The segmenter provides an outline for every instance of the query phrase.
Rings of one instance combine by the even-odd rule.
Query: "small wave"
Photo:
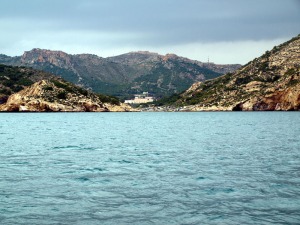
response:
[[[65,146],[55,146],[51,149],[58,150],[69,150],[67,149],[74,150],[93,150],[97,149],[95,147],[76,145],[67,145]]]
[[[120,163],[128,163],[126,164],[134,163],[132,161],[126,160],[117,161]]]
[[[54,149],[81,149],[81,147],[80,146],[72,145],[68,145],[64,146],[56,146],[52,148]]]
[[[101,172],[105,171],[105,169],[98,167],[94,167],[96,168],[85,168],[79,169],[83,171],[96,172]]]
[[[85,182],[91,180],[89,178],[85,177],[80,177],[75,179],[78,180],[82,182]]]
[[[235,191],[233,188],[210,188],[207,190],[207,194],[211,194],[213,195],[219,193],[231,193]]]

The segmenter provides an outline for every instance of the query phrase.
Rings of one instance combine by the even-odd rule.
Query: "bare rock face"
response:
[[[298,36],[280,45],[275,47],[260,57],[255,59],[235,72],[227,74],[218,78],[201,83],[195,83],[192,87],[182,94],[180,99],[175,104],[182,105],[193,111],[210,110],[259,111],[282,110],[300,110],[300,34]]]
[[[23,55],[21,57],[21,62],[22,64],[26,64],[43,63],[48,62],[56,66],[61,67],[67,69],[72,69],[71,56],[61,51],[54,51],[38,49],[37,48],[30,51],[25,51]]]
[[[9,97],[5,104],[0,105],[0,111],[15,112],[25,111],[32,112],[95,112],[124,111],[129,111],[131,110],[130,106],[123,104],[116,105],[114,104],[101,102],[98,96],[92,93],[82,91],[82,90],[72,86],[66,86],[67,84],[62,81],[59,84],[57,80],[56,83],[46,80],[42,80],[10,96]],[[81,95],[80,91],[84,92]]]
[[[291,111],[289,110],[296,111],[300,110],[300,85],[297,86],[292,88],[289,88],[283,91],[279,91],[265,96],[260,100],[254,103],[252,107],[253,110],[272,110],[270,111],[276,110]]]

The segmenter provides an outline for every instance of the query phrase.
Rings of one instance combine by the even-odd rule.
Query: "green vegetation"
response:
[[[5,95],[9,95],[13,93],[17,92],[28,86],[32,85],[34,83],[30,78],[31,75],[28,72],[29,69],[24,70],[26,69],[19,67],[15,67],[3,65],[0,65],[0,94]]]
[[[43,90],[48,91],[53,91],[54,90],[53,87],[49,86],[45,86],[44,85]]]
[[[46,72],[48,72],[52,74],[57,74],[55,75],[63,76],[64,79],[75,84],[78,80],[78,79],[77,75],[73,72],[69,70],[62,68],[56,66],[50,63],[46,62],[44,63],[37,63],[35,66],[36,69],[42,70]]]
[[[44,72],[31,69],[23,67],[15,67],[3,65],[0,64],[0,97],[4,96],[8,96],[14,93],[18,92],[26,87],[31,85],[35,82],[43,79],[48,80],[53,83],[54,86],[50,85],[44,86],[43,89],[46,93],[45,92],[45,97],[49,102],[54,102],[55,98],[62,100],[66,100],[68,96],[68,93],[78,95],[82,95],[86,97],[94,98],[97,96],[101,102],[105,103],[109,103],[119,105],[120,103],[118,98],[101,94],[97,94],[95,95],[91,92],[80,87],[76,86],[71,83],[67,82],[60,78]],[[53,92],[54,88],[58,88],[59,92]]]
[[[13,92],[9,89],[5,88],[0,88],[0,94],[7,95],[11,95],[12,93]]]
[[[169,69],[162,64],[157,64],[153,70],[149,74],[136,78],[133,83],[140,86],[138,92],[148,91],[154,95],[159,98],[162,97],[168,97],[174,95],[172,94],[177,94],[187,89],[194,83],[196,78],[192,71],[197,71],[198,74],[205,74],[206,79],[211,79],[220,76],[220,74],[207,69],[201,67],[196,64],[191,64],[187,65],[176,61],[172,61],[172,69]],[[178,74],[183,74],[179,76]]]
[[[235,82],[236,85],[240,85],[247,84],[252,81],[252,78],[250,76],[246,76],[244,77],[238,77]]]
[[[60,99],[66,99],[67,95],[67,93],[80,94],[87,97],[92,95],[92,93],[80,87],[74,85],[68,82],[56,80],[52,79],[51,82],[58,88],[64,89],[64,91],[59,93],[57,96]],[[100,94],[96,94],[96,95],[102,103],[109,103],[117,105],[120,105],[120,101],[118,98],[111,96]]]
[[[109,103],[117,105],[120,105],[120,103],[119,99],[113,96],[104,95],[100,94],[96,94],[99,98],[102,103]]]
[[[64,89],[66,93],[67,92],[77,94],[82,94],[80,95],[88,96],[89,92],[88,91],[84,89],[74,85],[68,82],[62,81],[60,81],[56,79],[52,79],[51,82],[58,88]]]
[[[288,84],[288,86],[292,86],[290,87],[297,85],[299,82],[300,84],[300,81],[295,79],[291,79]]]
[[[60,92],[57,94],[57,98],[64,100],[67,99],[67,92],[63,91],[61,92]]]
[[[175,103],[175,102],[181,98],[180,94],[174,94],[168,97],[165,97],[153,103],[157,106],[170,105],[171,105]]]
[[[296,74],[296,69],[295,68],[291,68],[289,69],[285,72],[285,76],[290,76]]]
[[[25,77],[24,77],[20,79],[19,79],[17,83],[18,85],[25,86],[29,86],[33,84],[34,82],[29,79]]]

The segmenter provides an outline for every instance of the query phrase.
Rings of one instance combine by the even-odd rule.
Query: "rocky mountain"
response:
[[[52,73],[57,75],[72,83],[79,85],[99,93],[103,93],[120,97],[127,97],[134,94],[146,91],[152,93],[157,97],[166,96],[184,91],[193,83],[199,81],[203,81],[217,77],[225,73],[235,71],[241,65],[219,65],[211,63],[204,63],[177,56],[173,54],[161,55],[156,53],[144,52],[133,52],[114,57],[102,58],[95,55],[85,54],[70,55],[61,51],[54,51],[39,49],[35,49],[26,52],[21,56],[15,57],[11,57],[4,55],[0,55],[0,63],[9,65],[30,67]]]
[[[300,34],[298,36],[280,45],[275,47],[260,57],[253,60],[235,72],[224,75],[215,79],[204,82],[198,82],[194,84],[186,91],[180,95],[174,96],[168,100],[171,105],[181,106],[183,110],[199,111],[206,110],[238,110],[249,111],[286,110],[300,110]]]
[[[125,104],[121,103],[116,98],[98,94],[95,94],[80,87],[74,85],[58,77],[45,72],[23,67],[16,67],[0,65],[0,111],[23,111],[52,112],[61,111],[84,112],[123,111],[131,111],[131,107]]]

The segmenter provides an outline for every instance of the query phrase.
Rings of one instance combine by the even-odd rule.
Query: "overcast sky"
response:
[[[81,53],[92,53],[103,57],[116,55],[132,51],[146,50],[162,54],[171,53],[197,60],[204,61],[210,60],[216,63],[246,63],[266,51],[300,33],[300,0],[0,0],[1,4],[0,21],[0,53],[12,56],[21,54],[25,51],[35,48],[40,48],[63,51],[74,54]]]

